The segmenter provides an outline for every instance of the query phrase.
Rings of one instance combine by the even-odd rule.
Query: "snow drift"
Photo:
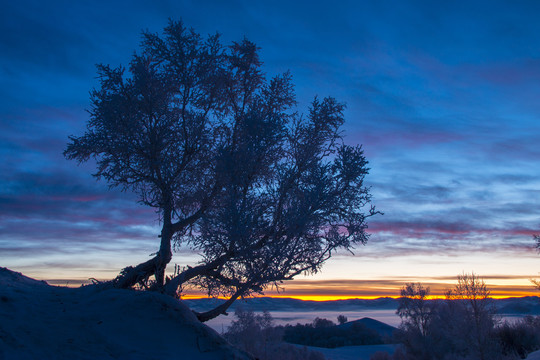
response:
[[[0,267],[0,359],[127,359],[131,360],[144,359],[180,359],[199,360],[224,359],[237,360],[252,359],[250,356],[231,346],[213,330],[198,321],[193,313],[182,303],[170,297],[156,293],[114,289],[100,290],[90,286],[78,288],[55,287]]]

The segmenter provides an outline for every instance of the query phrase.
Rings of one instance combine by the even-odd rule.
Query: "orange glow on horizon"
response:
[[[294,299],[305,301],[332,301],[356,299],[363,300],[371,300],[383,298],[388,298],[397,299],[401,296],[392,295],[380,296],[382,295],[370,296],[362,296],[352,295],[348,296],[338,295],[335,296],[331,295],[265,295],[263,296],[254,296],[254,298],[261,297],[273,298]],[[515,298],[531,296],[539,296],[530,292],[515,292],[517,293],[491,295],[490,298],[496,299]],[[193,294],[187,294],[182,296],[183,300],[201,299],[208,298],[208,296],[197,295]],[[439,299],[446,299],[445,295],[431,295],[426,298],[430,300]],[[217,297],[220,299],[227,299],[223,297]]]
[[[354,299],[371,300],[381,298],[398,298],[398,296],[383,296],[379,295],[371,296],[345,295],[271,295],[267,297],[276,298],[288,298],[301,300],[306,301],[328,301],[347,300]]]
[[[332,301],[356,299],[369,300],[381,298],[399,298],[401,288],[409,279],[399,279],[364,280],[334,279],[330,280],[309,281],[303,280],[292,282],[283,290],[267,289],[266,294],[254,297],[288,298],[306,301]],[[489,277],[487,286],[491,293],[490,298],[501,299],[515,297],[540,296],[540,292],[528,282],[529,275],[508,278],[493,276]],[[431,289],[429,299],[444,299],[446,292],[455,286],[449,279],[429,279],[420,279],[422,284]],[[78,287],[89,283],[88,279],[52,277],[46,280],[49,285],[64,287]],[[205,292],[189,287],[180,297],[185,300],[209,298]]]
[[[278,296],[270,295],[265,295],[263,296],[255,296],[249,298],[272,298],[295,299],[305,301],[327,301],[348,300],[352,299],[371,300],[382,298],[398,298],[398,296],[361,296],[363,297],[353,295],[349,296],[315,295],[289,295],[285,296],[277,295]],[[182,300],[203,299],[208,298],[208,296],[196,295],[182,295]],[[224,297],[216,297],[219,299],[227,299]]]

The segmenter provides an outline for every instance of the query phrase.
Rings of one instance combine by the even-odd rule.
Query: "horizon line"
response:
[[[289,296],[283,296],[263,295],[261,296],[256,296],[246,297],[244,300],[256,298],[292,299],[304,301],[312,301],[317,302],[334,301],[357,300],[366,300],[389,299],[399,299],[401,296],[390,295],[386,296],[344,296],[328,296],[324,295],[304,296],[297,296],[293,295]],[[496,299],[525,298],[526,297],[540,297],[540,295],[533,295],[529,293],[521,293],[523,294],[503,295],[497,295],[489,296],[489,298]],[[222,297],[217,297],[185,294],[185,295],[181,296],[181,300],[215,299],[225,300],[228,298]],[[427,300],[438,300],[446,299],[446,296],[442,295],[433,295],[427,297]]]
[[[309,301],[331,301],[355,299],[371,300],[381,298],[392,298],[396,299],[400,297],[401,286],[405,284],[405,281],[393,280],[363,281],[340,280],[306,281],[298,281],[289,284],[286,289],[267,289],[264,294],[257,294],[249,297],[288,298]],[[540,293],[533,285],[517,284],[488,284],[490,292],[490,297],[496,299],[532,296],[539,297]],[[446,291],[450,288],[452,284],[441,282],[437,282],[431,281],[421,281],[425,286],[431,288],[429,299],[444,299]],[[39,276],[35,278],[45,280],[49,285],[71,287],[77,287],[91,283],[90,279],[63,279],[59,278],[47,279]],[[187,291],[180,296],[184,299],[212,298],[205,293],[196,289],[184,289]],[[328,281],[339,286],[328,286]]]

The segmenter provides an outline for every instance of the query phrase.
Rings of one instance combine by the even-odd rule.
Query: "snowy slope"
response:
[[[378,334],[383,338],[390,338],[397,329],[397,328],[384,323],[374,319],[367,317],[365,317],[358,320],[350,321],[337,326],[342,329],[348,329],[352,327],[356,324],[360,324],[364,326],[368,329],[374,330]]]
[[[213,330],[199,322],[186,306],[172,298],[155,293],[111,289],[99,291],[93,287],[73,288],[54,287],[0,267],[0,360],[44,359],[130,359],[180,359],[193,360],[234,359],[243,360],[251,357],[232,347]]]

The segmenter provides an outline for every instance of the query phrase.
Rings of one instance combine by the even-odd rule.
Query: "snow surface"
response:
[[[309,348],[323,353],[327,360],[369,360],[371,356],[377,352],[385,352],[390,354],[393,354],[396,349],[398,345],[388,344],[381,345],[374,345],[352,346],[348,346],[330,349],[329,348],[311,347],[307,347]]]
[[[156,293],[114,289],[100,290],[90,286],[79,288],[53,287],[44,282],[34,280],[4,268],[0,268],[0,360],[51,359],[116,359],[120,360],[157,359],[161,360],[176,359],[203,360],[226,359],[237,360],[252,359],[250,356],[231,346],[213,330],[198,321],[192,312],[182,303],[170,297]]]

